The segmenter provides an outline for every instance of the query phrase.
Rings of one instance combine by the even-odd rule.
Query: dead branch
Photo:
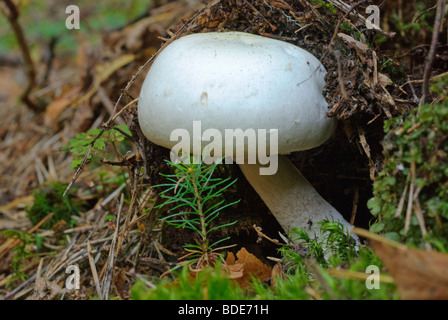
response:
[[[43,106],[41,106],[32,101],[30,95],[32,90],[36,84],[36,73],[32,59],[30,54],[29,47],[26,40],[20,24],[18,20],[19,12],[16,7],[14,3],[10,0],[2,0],[5,4],[7,9],[3,8],[3,12],[9,21],[17,39],[22,55],[25,65],[25,72],[27,79],[27,85],[22,92],[20,96],[21,101],[31,110],[35,112],[40,112],[43,110]]]
[[[424,104],[428,93],[429,85],[429,81],[431,73],[437,46],[440,30],[441,24],[443,19],[444,13],[445,4],[446,0],[438,0],[435,20],[434,25],[432,38],[430,50],[428,56],[427,62],[425,66],[424,74],[423,78],[422,95],[419,105],[420,106]]]

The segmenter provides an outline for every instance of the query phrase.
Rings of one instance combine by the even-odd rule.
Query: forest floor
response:
[[[306,49],[318,57],[328,71],[326,91],[330,106],[329,115],[340,121],[335,134],[324,146],[289,156],[293,162],[327,200],[358,228],[367,230],[375,220],[366,204],[372,196],[372,183],[383,168],[383,122],[417,108],[422,99],[429,103],[438,99],[427,88],[431,80],[445,76],[448,62],[446,21],[440,25],[438,45],[432,45],[437,11],[429,1],[353,1],[304,1],[275,0],[233,1],[147,1],[115,1],[110,5],[79,0],[81,29],[68,29],[66,23],[72,23],[64,1],[47,1],[38,5],[7,0],[0,3],[3,13],[0,22],[0,291],[1,299],[85,299],[114,297],[130,300],[132,288],[139,279],[151,287],[162,274],[174,278],[168,271],[188,252],[183,245],[197,241],[193,232],[164,225],[159,218],[166,212],[155,207],[162,201],[153,186],[165,182],[160,174],[172,170],[164,160],[168,159],[168,151],[147,141],[138,127],[136,101],[148,67],[160,50],[179,37],[190,33],[239,30],[293,43]],[[224,210],[217,223],[224,224],[239,221],[214,234],[212,241],[230,237],[227,243],[237,245],[231,248],[225,262],[231,275],[247,288],[251,273],[270,286],[275,276],[287,273],[278,249],[285,245],[279,234],[282,230],[236,166],[226,166],[217,176],[239,178],[234,188],[226,194],[226,200],[241,202]],[[389,258],[401,256],[395,250],[409,250],[360,231],[367,247],[377,240],[376,248]],[[81,268],[80,290],[66,289],[67,267],[74,265]],[[365,10],[369,4],[378,5],[380,29],[367,28],[366,19],[373,11]],[[401,287],[397,284],[403,297],[414,297],[415,291]],[[321,294],[310,287],[306,291],[309,298],[320,298]],[[338,277],[356,278],[359,274],[343,271]],[[431,257],[436,266],[446,257]]]

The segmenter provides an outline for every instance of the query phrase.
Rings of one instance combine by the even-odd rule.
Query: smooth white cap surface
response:
[[[165,48],[154,61],[148,73],[141,90],[138,106],[138,115],[141,128],[146,137],[154,143],[169,148],[173,147],[178,141],[170,141],[171,132],[177,128],[187,129],[193,138],[193,121],[201,121],[202,130],[213,128],[220,130],[224,136],[224,129],[267,129],[278,129],[278,153],[283,154],[313,148],[325,142],[333,133],[336,125],[336,119],[326,118],[327,104],[322,94],[326,71],[318,59],[308,52],[289,43],[251,34],[239,32],[228,32],[224,33],[205,33],[188,35],[174,41]]]

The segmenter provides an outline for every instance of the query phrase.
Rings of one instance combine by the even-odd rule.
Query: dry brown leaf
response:
[[[95,67],[97,80],[99,82],[101,82],[109,78],[114,72],[135,60],[136,56],[133,54],[124,54],[111,61],[100,64]]]
[[[125,299],[125,286],[127,279],[124,268],[121,268],[119,272],[115,275],[114,279],[114,283],[118,293],[119,294],[121,299]]]
[[[294,12],[294,10],[288,3],[281,1],[270,0],[269,3],[271,5],[281,9],[285,9]]]
[[[361,236],[368,238],[372,241],[372,247],[392,276],[399,292],[401,299],[414,300],[421,300],[448,299],[448,254],[432,251],[426,251],[410,248],[404,245],[390,240],[362,229],[354,228],[353,232]]]
[[[132,54],[124,54],[113,60],[95,66],[95,75],[94,86],[85,94],[81,97],[77,99],[73,102],[73,106],[80,104],[80,103],[89,99],[97,92],[100,87],[101,83],[106,80],[114,73],[118,70],[135,60],[136,55]]]
[[[80,92],[81,87],[76,86],[63,93],[63,94],[52,101],[46,108],[44,116],[44,124],[47,126],[54,126],[59,116],[63,111],[67,107],[75,100]]]
[[[392,84],[393,83],[391,79],[386,75],[382,73],[378,73],[378,79],[381,85],[383,85],[385,87]]]
[[[271,268],[263,263],[256,257],[250,253],[243,247],[236,255],[237,259],[235,260],[233,253],[229,253],[226,259],[227,266],[232,273],[233,271],[233,278],[237,279],[238,282],[242,288],[247,288],[250,284],[251,280],[251,276],[258,278],[261,282],[265,281],[271,277]],[[240,272],[242,276],[238,276]]]
[[[231,279],[235,279],[242,278],[244,274],[243,270],[244,268],[244,264],[239,263],[237,264],[235,263],[236,259],[233,253],[229,252],[226,259],[226,263],[225,268],[228,273],[228,277]]]
[[[217,27],[220,23],[221,21],[216,17],[212,18],[212,13],[211,15],[210,9],[206,9],[203,13],[199,15],[198,20],[198,24],[204,27],[204,28],[208,28],[212,29]]]
[[[338,36],[342,39],[348,43],[353,47],[359,49],[364,53],[366,53],[369,48],[367,45],[357,40],[346,34],[342,33],[338,33]]]
[[[274,286],[275,286],[276,282],[276,280],[285,278],[285,274],[283,271],[282,265],[278,262],[279,263],[276,263],[272,269],[271,276],[272,281],[271,285]]]
[[[226,264],[231,265],[235,264],[236,259],[235,255],[231,252],[230,251],[227,255],[226,260]]]
[[[424,300],[443,299],[448,299],[448,255],[437,252],[391,246],[381,242],[373,241],[372,246],[374,250],[388,269],[395,281],[401,298],[404,299],[419,299]]]

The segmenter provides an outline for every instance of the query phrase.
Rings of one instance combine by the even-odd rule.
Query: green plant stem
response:
[[[205,220],[202,207],[202,199],[198,190],[196,179],[194,176],[193,170],[192,169],[189,173],[190,175],[194,191],[196,197],[196,201],[198,209],[198,213],[200,218],[202,234],[202,238],[204,251],[206,251],[207,246],[206,245],[207,240],[206,237],[207,233],[206,232],[206,227]],[[205,259],[207,260],[207,255],[205,255]]]

